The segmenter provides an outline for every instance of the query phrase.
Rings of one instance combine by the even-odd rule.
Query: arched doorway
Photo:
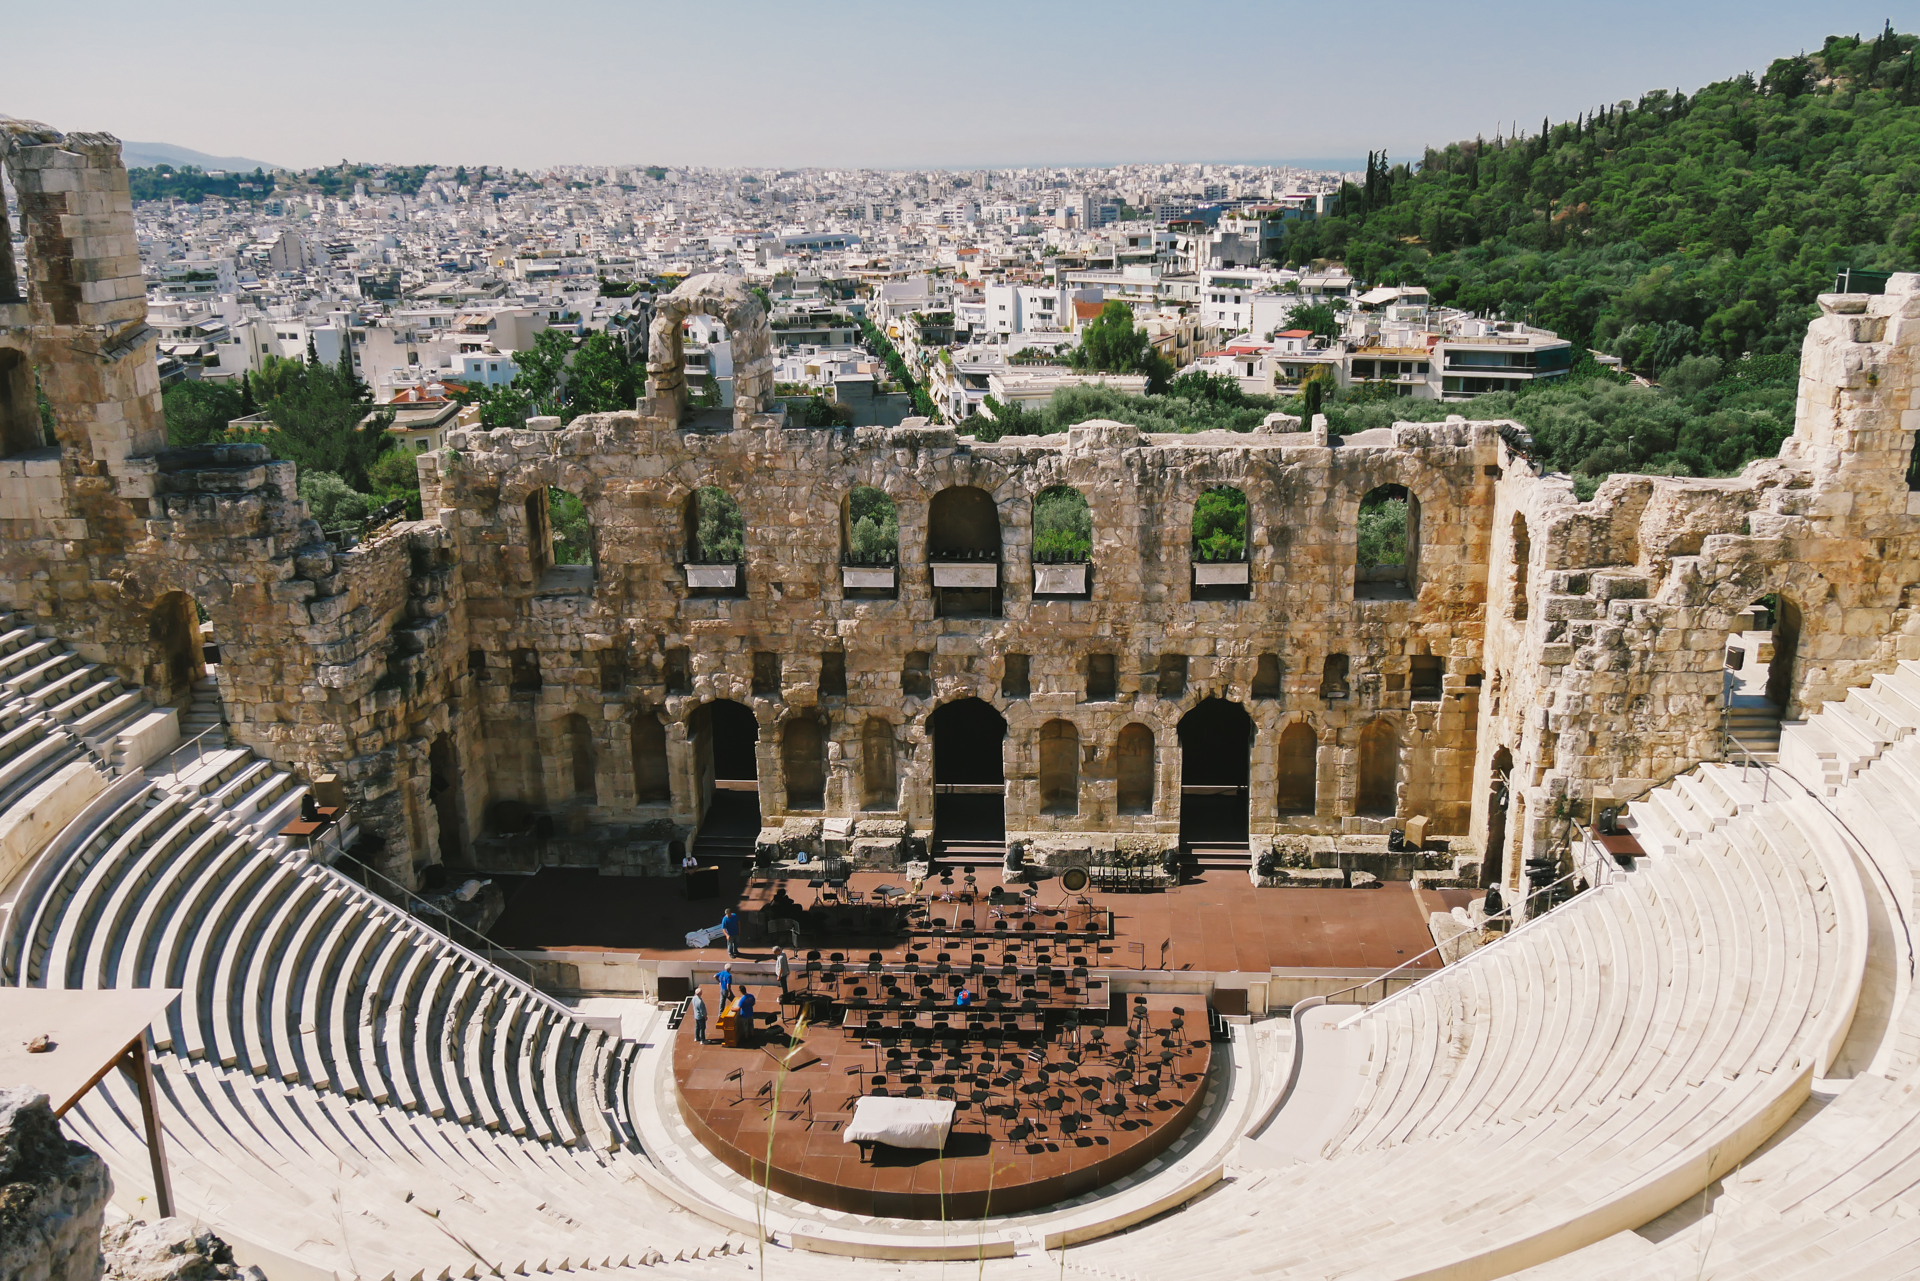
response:
[[[989,704],[972,696],[941,705],[928,718],[934,753],[935,814],[934,839],[943,850],[956,853],[976,852],[986,857],[996,845],[1004,851],[1005,834],[1003,745],[1007,735],[1006,720]]]
[[[718,700],[702,705],[692,716],[691,733],[702,816],[697,841],[702,857],[717,854],[751,854],[760,826],[756,750],[759,728],[751,709],[730,700]]]
[[[197,608],[192,599],[181,591],[166,593],[158,600],[149,614],[149,635],[154,657],[148,678],[149,694],[158,706],[183,705],[191,700],[195,685],[206,673]]]
[[[1245,850],[1249,836],[1248,800],[1253,722],[1242,705],[1215,697],[1204,700],[1180,719],[1178,730],[1182,754],[1180,837],[1183,847],[1195,850]]]
[[[565,717],[561,724],[560,741],[569,794],[573,800],[591,804],[597,803],[597,765],[591,727],[585,716],[575,713]]]
[[[1736,616],[1727,641],[1723,674],[1723,732],[1728,739],[1724,754],[1730,759],[1741,759],[1744,752],[1764,761],[1772,761],[1779,747],[1781,721],[1787,716],[1793,695],[1802,621],[1801,609],[1783,594],[1768,594],[1753,602]]]
[[[997,508],[991,494],[974,486],[956,486],[938,492],[929,504],[927,546],[937,616],[945,618],[999,617],[1001,602],[1000,561],[1001,531]]]
[[[1395,725],[1383,718],[1377,718],[1364,725],[1360,731],[1356,812],[1360,816],[1391,817],[1397,813],[1400,742]]]
[[[823,808],[827,777],[825,735],[823,724],[812,716],[802,715],[787,722],[782,734],[782,758],[789,810],[819,810]]]
[[[431,743],[429,753],[429,795],[438,823],[438,850],[440,862],[458,866],[463,860],[463,828],[460,815],[462,807],[459,769],[456,752],[450,735],[442,732]]]
[[[1282,732],[1279,742],[1277,801],[1278,812],[1283,815],[1311,815],[1316,811],[1317,791],[1317,737],[1311,725],[1304,722],[1294,722]]]
[[[1491,765],[1486,832],[1481,881],[1482,888],[1500,883],[1503,872],[1508,812],[1511,801],[1512,754],[1503,745],[1494,754]]]
[[[1071,721],[1055,719],[1040,727],[1038,780],[1043,814],[1056,816],[1071,816],[1079,813],[1079,742],[1077,729]]]
[[[1147,815],[1153,812],[1155,777],[1155,743],[1152,731],[1146,726],[1136,722],[1126,726],[1120,733],[1115,755],[1118,811],[1124,815]]]
[[[636,804],[656,804],[670,801],[670,779],[666,732],[657,714],[651,710],[641,709],[634,713],[630,733],[630,743],[634,775]]]

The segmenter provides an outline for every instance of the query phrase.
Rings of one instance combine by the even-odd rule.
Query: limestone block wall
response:
[[[1630,798],[1700,761],[1722,757],[1721,708],[1725,643],[1740,611],[1773,593],[1799,611],[1787,718],[1801,718],[1904,658],[1920,657],[1920,527],[1905,477],[1920,424],[1920,277],[1900,274],[1882,297],[1827,295],[1803,347],[1796,429],[1776,459],[1757,460],[1728,480],[1613,476],[1584,504],[1561,478],[1539,477],[1509,453],[1496,501],[1488,640],[1488,713],[1476,769],[1476,796],[1489,788],[1494,754],[1505,747],[1515,761],[1515,808],[1526,815],[1502,870],[1517,885],[1521,850],[1548,852],[1565,842],[1569,814],[1584,819],[1611,800]],[[1509,584],[1516,581],[1509,513],[1525,516],[1531,541],[1527,618],[1514,619]],[[1488,814],[1477,811],[1473,836],[1488,839]]]
[[[692,721],[704,703],[729,698],[750,707],[759,726],[757,768],[763,817],[776,822],[788,813],[781,741],[792,720],[826,717],[829,779],[820,814],[882,813],[861,810],[863,733],[870,717],[893,726],[900,816],[924,830],[933,813],[930,713],[958,697],[980,697],[1006,717],[1007,826],[1016,831],[1179,831],[1180,718],[1209,696],[1241,703],[1253,719],[1251,814],[1255,831],[1385,830],[1394,816],[1356,816],[1353,773],[1361,726],[1384,717],[1401,745],[1395,814],[1429,813],[1440,831],[1465,831],[1476,727],[1494,427],[1456,423],[1402,426],[1328,449],[1304,435],[1147,437],[1118,423],[1084,423],[1063,436],[980,444],[934,427],[809,432],[769,425],[723,432],[688,429],[669,416],[615,414],[582,418],[563,431],[457,431],[444,452],[421,459],[424,503],[454,535],[491,798],[566,810],[582,825],[661,817],[692,826],[703,803]],[[930,503],[955,485],[986,491],[1000,521],[1002,606],[996,618],[938,618],[928,568]],[[1354,599],[1354,527],[1363,495],[1387,483],[1405,485],[1421,503],[1417,595],[1403,601]],[[1091,589],[1086,599],[1035,598],[1030,555],[1033,498],[1052,484],[1072,484],[1088,498],[1095,530]],[[1251,504],[1250,600],[1191,600],[1189,544],[1194,501],[1213,484],[1240,487]],[[857,484],[885,489],[899,512],[901,584],[896,600],[854,599],[840,589],[843,502]],[[741,506],[746,526],[745,591],[738,598],[690,595],[683,569],[687,501],[703,485],[724,487]],[[593,572],[545,570],[529,543],[528,500],[550,485],[582,497],[594,524]],[[1319,737],[1317,813],[1281,821],[1276,811],[1276,741],[1297,720]],[[1038,730],[1054,719],[1073,724],[1080,751],[1078,813],[1043,813],[1038,781]],[[1113,751],[1121,729],[1136,722],[1151,730],[1156,750],[1153,813],[1117,813]],[[630,727],[637,716],[666,724],[673,785],[670,803],[635,802]],[[1413,701],[1407,677],[1415,656],[1439,658],[1445,674],[1441,697]],[[1321,699],[1322,665],[1333,652],[1350,656],[1350,696]],[[569,736],[591,725],[594,788],[581,797]],[[1115,696],[1088,699],[1088,655],[1115,656]],[[819,694],[823,654],[844,654],[846,695]],[[1027,657],[1029,692],[1003,694],[1009,654]],[[1186,658],[1185,689],[1158,688],[1164,655]],[[778,656],[778,689],[755,689],[755,654]],[[902,685],[907,655],[926,655],[927,692]],[[1253,697],[1262,654],[1279,658],[1278,686]],[[668,684],[673,652],[687,654],[685,687]]]

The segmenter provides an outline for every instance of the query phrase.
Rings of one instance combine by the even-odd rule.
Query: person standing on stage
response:
[[[750,1048],[755,1042],[754,1007],[756,1002],[750,988],[742,987],[738,1000],[735,1005],[735,1024],[738,1043],[742,1048]]]
[[[694,1021],[694,1034],[697,1044],[706,1044],[706,1028],[708,1017],[707,1007],[697,987],[691,998],[690,1012]]]

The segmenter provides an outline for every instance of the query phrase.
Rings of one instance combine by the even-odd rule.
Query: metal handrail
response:
[[[1741,770],[1742,784],[1746,783],[1749,768],[1758,768],[1763,779],[1761,802],[1765,803],[1768,799],[1772,771],[1755,759],[1752,751],[1736,736],[1729,731],[1723,730],[1723,737],[1726,744],[1730,744],[1738,749],[1742,755]]]
[[[1397,973],[1442,950],[1442,945],[1436,945],[1381,974],[1323,996],[1323,1003],[1332,1003],[1334,999],[1377,983],[1384,984]],[[1491,921],[1507,916],[1526,902],[1581,874],[1577,868],[1547,885],[1535,889],[1498,913],[1489,914],[1485,919]],[[1398,992],[1383,996],[1381,1000],[1360,1009],[1359,1013],[1340,1025],[1343,1029],[1360,1016],[1374,1010],[1444,972],[1444,968],[1425,976]],[[1476,950],[1483,951],[1523,932],[1525,928],[1546,917],[1544,912],[1523,922],[1520,929]]]
[[[448,914],[432,907],[414,891],[408,889],[357,857],[354,864],[365,874],[378,879],[400,896],[398,901],[381,894],[382,900],[399,907],[423,925],[441,935],[449,945],[472,959],[495,967],[515,986],[564,1017],[577,1020],[578,1014],[509,970],[492,954],[497,951],[512,958],[512,953],[494,943],[483,934]],[[455,938],[451,929],[439,929],[413,907],[414,903],[475,939],[486,955],[482,955]],[[335,867],[327,869],[349,881],[353,880]],[[372,886],[361,885],[362,889],[372,893]]]
[[[204,756],[204,749],[200,746],[201,740],[217,731],[223,732],[228,728],[224,722],[207,727],[184,742],[175,745],[167,754],[168,769],[177,775],[183,767],[173,765],[174,758],[192,745],[195,749],[195,756],[190,765],[195,766],[201,763]]]

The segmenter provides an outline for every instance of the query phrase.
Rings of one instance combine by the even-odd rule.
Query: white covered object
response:
[[[855,1101],[853,1118],[843,1131],[843,1143],[877,1142],[900,1148],[937,1150],[943,1147],[953,1123],[955,1104],[950,1100],[864,1096]]]
[[[695,949],[702,949],[724,939],[725,931],[720,925],[688,932],[685,936],[686,946]]]

